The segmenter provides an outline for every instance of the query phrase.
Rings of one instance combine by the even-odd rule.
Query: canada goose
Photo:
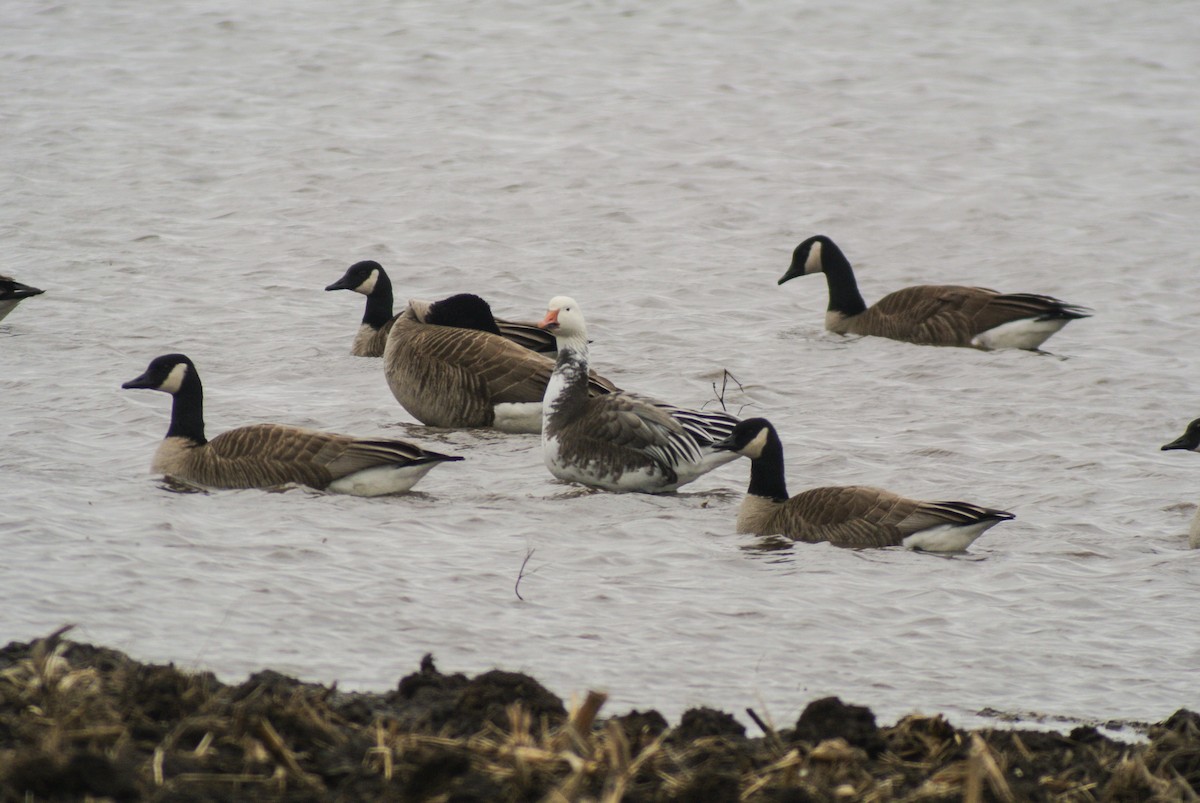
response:
[[[1162,446],[1160,450],[1187,450],[1200,452],[1200,419],[1195,419],[1189,423],[1183,435],[1171,442]],[[1189,547],[1200,549],[1200,510],[1198,510],[1190,526],[1189,535]]]
[[[587,394],[588,344],[585,320],[577,302],[563,295],[550,300],[546,317],[541,324],[557,336],[558,356],[542,407],[542,440],[544,461],[556,478],[612,491],[669,492],[736,458],[734,454],[713,451],[711,444],[732,432],[739,419],[724,412],[682,409],[638,394],[623,391],[597,396]]]
[[[232,429],[209,441],[204,436],[202,384],[193,362],[181,353],[155,357],[142,375],[121,385],[125,389],[140,388],[163,391],[173,396],[171,423],[166,436],[157,451],[151,468],[176,480],[201,487],[225,489],[271,487],[291,483],[360,496],[375,496],[406,491],[438,463],[463,459],[426,450],[406,442],[387,439],[363,439],[278,424],[255,424]]]
[[[494,427],[506,432],[533,433],[540,432],[542,399],[555,364],[550,357],[526,349],[492,332],[426,323],[422,318],[444,314],[456,320],[478,321],[492,318],[486,301],[471,294],[461,294],[426,306],[424,302],[412,302],[392,325],[384,355],[385,376],[393,395],[409,413],[424,424],[443,427]],[[589,393],[602,394],[617,390],[610,381],[593,373],[589,382]]]
[[[999,522],[1015,518],[1011,513],[956,501],[924,502],[905,498],[884,490],[863,486],[824,487],[808,490],[789,498],[786,487],[782,444],[772,424],[762,417],[742,421],[728,438],[713,447],[751,458],[751,476],[748,491],[741,505],[736,523],[737,532],[763,535],[780,534],[797,541],[813,543],[827,541],[837,546],[861,548],[902,545],[915,550],[947,552],[963,551],[985,531]]]
[[[873,335],[925,345],[974,347],[985,350],[1008,348],[1035,350],[1047,339],[1072,320],[1091,316],[1090,310],[1048,296],[1033,294],[1002,294],[990,289],[948,285],[925,285],[906,288],[889,294],[868,309],[859,291],[850,263],[841,250],[826,236],[809,237],[795,248],[789,270],[777,281],[780,285],[798,276],[824,272],[830,298],[825,323],[827,330],[843,334]]]
[[[17,282],[8,276],[0,276],[0,321],[9,314],[17,305],[23,299],[37,295],[42,294],[43,290]]]
[[[387,274],[378,262],[368,260],[353,264],[339,280],[327,286],[326,291],[343,289],[352,290],[366,296],[365,312],[351,349],[352,356],[383,357],[388,334],[394,318],[392,284]],[[467,328],[477,328],[498,334],[530,350],[543,353],[554,353],[554,339],[532,322],[512,321],[490,318],[486,321],[467,322],[453,319],[447,312],[441,319],[428,321],[421,317],[417,319],[430,323]]]

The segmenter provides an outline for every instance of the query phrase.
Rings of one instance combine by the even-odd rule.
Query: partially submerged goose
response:
[[[1043,295],[1019,293],[1007,294],[984,288],[948,285],[925,285],[909,287],[889,294],[868,308],[859,292],[850,263],[841,250],[827,236],[810,237],[795,248],[791,266],[777,284],[782,284],[797,276],[825,273],[830,297],[825,324],[828,330],[844,334],[873,335],[925,345],[972,347],[987,350],[1005,348],[1037,350],[1043,342],[1072,320],[1091,316],[1090,310]]]
[[[17,305],[23,299],[42,294],[43,290],[20,283],[7,276],[0,276],[0,321],[9,314]]]
[[[612,491],[669,492],[734,459],[737,455],[712,450],[713,442],[729,436],[739,419],[719,411],[706,412],[681,408],[624,390],[600,396],[588,395],[588,342],[585,320],[577,302],[562,296],[552,299],[542,325],[557,335],[559,355],[542,404],[542,441],[545,464],[556,478]]]
[[[413,301],[392,325],[384,355],[385,376],[393,395],[409,413],[424,424],[442,427],[494,427],[506,432],[539,433],[542,422],[542,400],[555,365],[551,358],[522,347],[498,334],[478,328],[460,328],[424,322],[427,317],[436,321],[443,315],[457,321],[483,321],[493,319],[486,301],[472,294],[462,294],[430,304]],[[596,396],[617,390],[615,384],[593,373],[587,381],[587,392]]]
[[[822,487],[806,491],[789,498],[786,485],[782,444],[772,424],[762,417],[742,421],[728,438],[713,447],[751,458],[751,476],[748,491],[740,507],[736,532],[764,535],[780,534],[799,542],[829,542],[837,546],[853,548],[899,546],[925,551],[962,552],[984,532],[999,522],[1015,518],[1011,513],[956,501],[925,502],[905,498],[885,490],[863,486]]]
[[[327,286],[326,291],[345,289],[354,291],[366,296],[365,312],[351,349],[351,355],[366,357],[382,357],[394,318],[392,285],[387,274],[378,262],[368,260],[353,264],[339,280]],[[506,338],[525,348],[542,353],[553,353],[554,339],[532,322],[508,321],[489,317],[486,322],[455,320],[447,310],[440,319],[426,320],[423,316],[431,304],[427,301],[415,312],[422,321],[441,325],[483,329]]]
[[[178,481],[197,486],[218,489],[274,487],[291,483],[364,497],[405,492],[438,463],[463,459],[430,451],[403,441],[384,439],[363,439],[278,424],[254,424],[226,431],[210,441],[205,438],[203,415],[203,389],[193,361],[180,353],[156,357],[142,375],[121,385],[124,389],[141,388],[166,392],[173,396],[171,423],[166,436],[155,454],[152,469]]]
[[[1187,427],[1183,435],[1171,442],[1162,446],[1160,450],[1186,450],[1200,452],[1200,419],[1194,419]],[[1200,510],[1198,510],[1190,526],[1189,535],[1189,547],[1200,549]]]

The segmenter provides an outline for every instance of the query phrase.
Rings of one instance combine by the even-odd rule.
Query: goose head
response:
[[[368,296],[372,294],[381,276],[385,276],[382,266],[377,262],[368,260],[358,262],[349,267],[340,279],[326,287],[326,291],[345,289],[351,290]]]
[[[794,250],[791,265],[785,274],[778,280],[777,284],[781,285],[791,279],[801,276],[824,272],[829,261],[838,260],[845,262],[845,258],[839,248],[827,236],[818,235],[809,238],[799,244]]]
[[[425,311],[422,319],[424,323],[483,331],[501,335],[489,304],[478,295],[462,293],[431,303]]]
[[[731,451],[754,460],[761,458],[768,448],[774,446],[782,447],[773,425],[766,418],[751,418],[738,423],[728,437],[713,444],[712,449],[719,451]]]
[[[545,318],[537,325],[541,328],[552,332],[559,338],[571,339],[578,338],[586,339],[586,323],[580,306],[574,299],[564,296],[557,296],[550,300]]]
[[[1188,426],[1184,434],[1175,440],[1162,446],[1160,450],[1173,450],[1177,449],[1195,451],[1200,451],[1200,419],[1194,419]]]
[[[122,384],[123,389],[149,389],[165,392],[175,396],[184,386],[185,382],[199,382],[193,362],[184,354],[168,354],[153,359],[143,374]]]

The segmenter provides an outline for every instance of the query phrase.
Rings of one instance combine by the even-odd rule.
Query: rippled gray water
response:
[[[1200,413],[1196,370],[1200,64],[1194,8],[1183,2],[848,3],[386,2],[114,3],[17,2],[5,13],[0,212],[4,272],[46,290],[0,323],[0,641],[32,638],[74,621],[75,637],[236,679],[265,666],[346,688],[387,689],[431,650],[445,670],[477,672],[496,666],[530,672],[560,694],[607,688],[614,711],[655,706],[672,718],[691,705],[755,709],[787,725],[811,698],[834,693],[893,719],[910,711],[941,712],[968,726],[984,708],[1083,719],[1161,719],[1181,705],[1198,707],[1197,560],[1184,535],[1200,495],[1200,457],[1157,449]],[[478,291],[505,317],[539,317],[551,295],[572,294],[588,312],[596,367],[623,386],[691,406],[713,401],[725,369],[741,381],[724,392],[731,409],[772,418],[786,443],[790,488],[862,482],[925,498],[963,498],[1017,513],[959,558],[807,546],[772,552],[732,528],[750,466],[739,460],[669,497],[588,494],[550,480],[534,438],[418,427],[390,398],[379,362],[349,357],[361,297],[321,291],[352,262],[373,257],[389,268],[400,298]],[[170,414],[166,396],[118,389],[164,351],[189,353],[207,383],[209,434],[250,421],[278,421],[352,433],[407,436],[469,457],[434,470],[409,497],[368,500],[291,491],[178,494],[162,489],[147,467]],[[825,334],[820,278],[775,286],[799,240],[815,232],[833,236],[855,264],[867,300],[911,283],[954,282],[1052,294],[1098,310],[1047,343],[1054,356],[927,348]]]

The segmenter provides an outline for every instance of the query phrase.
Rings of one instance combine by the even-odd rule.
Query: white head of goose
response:
[[[42,294],[43,290],[20,283],[7,276],[0,276],[0,320],[7,316],[23,299]]]
[[[273,487],[293,483],[329,491],[362,496],[375,496],[406,491],[438,463],[463,459],[430,451],[403,441],[387,439],[363,439],[278,424],[257,424],[231,429],[208,442],[204,433],[202,384],[193,362],[182,353],[157,356],[142,375],[121,385],[124,389],[141,388],[171,393],[173,400],[171,421],[166,437],[155,454],[152,469],[181,482],[201,487],[221,489]]]
[[[1200,419],[1195,419],[1189,423],[1184,433],[1177,439],[1162,446],[1160,450],[1185,450],[1200,452]],[[1200,510],[1197,510],[1190,527],[1189,534],[1189,547],[1200,549]]]
[[[734,459],[736,455],[712,450],[712,443],[730,434],[739,419],[723,412],[688,410],[624,390],[596,397],[588,394],[588,339],[584,318],[578,303],[567,297],[553,297],[541,325],[556,334],[559,354],[542,405],[542,439],[544,460],[550,472],[557,478],[611,491],[656,493],[669,492]]]
[[[366,295],[365,313],[351,349],[351,355],[366,357],[382,357],[393,320],[393,288],[387,273],[378,262],[368,260],[354,263],[339,280],[327,286],[326,291],[345,289]],[[538,328],[535,322],[510,321],[491,317],[489,308],[487,322],[473,326],[472,318],[456,319],[453,308],[446,308],[437,320],[427,320],[425,316],[433,305],[420,301],[414,305],[410,303],[410,311],[420,321],[464,328],[477,328],[495,333],[525,348],[542,353],[554,353],[554,338]]]
[[[538,433],[542,427],[541,404],[555,362],[548,356],[526,349],[495,332],[498,326],[486,301],[474,294],[461,294],[433,303],[411,302],[393,325],[384,354],[385,374],[393,395],[408,412],[424,424],[443,427],[491,427],[513,433]],[[588,393],[607,394],[617,388],[610,381],[592,373],[588,381]]]
[[[782,284],[798,276],[825,273],[830,298],[824,324],[828,330],[843,334],[873,335],[925,345],[972,347],[987,350],[1006,348],[1037,350],[1043,342],[1072,320],[1089,317],[1091,310],[1042,295],[1021,293],[1003,294],[990,289],[949,285],[925,285],[909,287],[890,294],[868,308],[859,292],[850,263],[841,250],[827,237],[820,235],[805,240],[795,248],[790,268],[777,282]]]
[[[1015,518],[1011,513],[956,501],[924,502],[905,498],[884,490],[863,486],[822,487],[806,491],[789,498],[786,485],[782,444],[772,424],[762,417],[742,421],[728,438],[713,447],[751,458],[751,476],[748,491],[739,510],[737,532],[764,535],[780,534],[796,541],[813,543],[826,541],[838,546],[854,548],[900,546],[923,551],[962,552],[984,532],[999,522]]]

